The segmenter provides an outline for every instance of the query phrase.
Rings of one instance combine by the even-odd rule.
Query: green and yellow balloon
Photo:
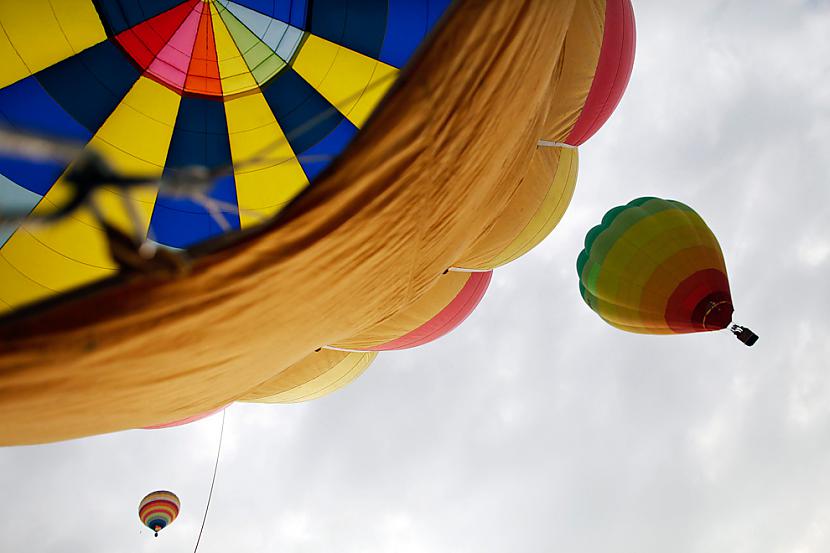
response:
[[[723,255],[717,239],[701,217],[691,208],[681,202],[650,197],[642,197],[608,211],[600,223],[587,233],[584,248],[577,261],[581,295],[588,306],[610,325],[629,332],[649,334],[677,334],[720,330],[729,327],[741,341],[750,346],[759,338],[749,329],[731,323],[734,309]]]

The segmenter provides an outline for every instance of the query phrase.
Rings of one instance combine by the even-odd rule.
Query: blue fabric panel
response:
[[[385,38],[379,59],[385,63],[399,68],[403,67],[428,34],[450,4],[452,0],[424,0],[420,1],[406,0],[388,0],[389,6]]]
[[[236,3],[257,11],[263,14],[286,23],[290,23],[292,4],[292,0],[234,0]]]
[[[426,3],[409,0],[388,0],[389,9],[388,11],[386,33],[379,59],[385,63],[400,68],[404,66],[412,54],[422,41],[428,30],[427,20],[428,14],[428,8]]]
[[[30,161],[12,157],[0,156],[0,173],[18,185],[38,195],[45,195],[65,170],[67,163],[61,162]]]
[[[32,192],[16,184],[0,174],[0,205],[4,211],[8,212],[21,213],[30,212],[40,201],[41,195]],[[14,232],[18,226],[9,224],[0,224],[0,246],[1,248]]]
[[[344,46],[374,59],[379,57],[386,32],[387,8],[387,0],[315,0],[311,3],[309,28],[312,33],[340,45]]]
[[[300,163],[306,174],[310,182],[331,163],[336,156],[341,153],[357,134],[358,130],[351,122],[344,118],[336,128],[322,140],[304,152],[303,156],[309,157],[308,161],[300,158]],[[328,159],[314,160],[311,156],[332,156]]]
[[[156,201],[150,227],[149,238],[165,246],[176,248],[186,248],[212,237],[220,235],[224,232],[220,226],[202,205],[192,200],[166,196],[160,191]],[[217,180],[207,195],[212,198],[236,206],[237,204],[235,182],[233,176],[226,176]],[[240,229],[238,210],[228,210],[223,207],[219,210],[231,229]]]
[[[228,133],[223,103],[210,99],[194,97],[182,97],[165,165],[167,169],[195,165],[211,167],[228,166],[232,163]]]
[[[0,90],[0,125],[38,134],[60,137],[84,143],[91,139],[92,133],[78,123],[44,90],[35,77],[31,76]],[[11,155],[4,156],[0,155],[0,173],[28,191],[41,195],[47,192],[65,169],[67,163],[62,161],[25,160]]]
[[[308,7],[307,0],[292,0],[291,3],[289,24],[302,29],[305,29]]]
[[[172,169],[195,165],[210,167],[230,167],[232,162],[223,102],[193,97],[182,97],[167,157],[164,174],[169,175]],[[179,248],[184,248],[222,233],[222,229],[204,206],[191,199],[175,197],[169,194],[162,183],[156,202],[150,225],[149,238],[162,244]],[[210,198],[236,206],[237,202],[234,179],[231,175],[218,180],[207,194]],[[239,229],[238,209],[222,208],[222,215],[233,229]]]
[[[96,132],[141,75],[120,49],[109,41],[105,41],[39,72],[34,76],[48,93],[68,114],[92,133]]]
[[[296,155],[306,151],[325,137],[345,119],[329,102],[291,68],[287,66],[280,75],[265,88],[263,94],[281,128]]]
[[[431,30],[440,19],[446,11],[448,7],[452,4],[452,0],[427,0],[428,6],[428,12],[427,21],[428,31]]]
[[[59,137],[86,143],[92,136],[91,132],[79,124],[47,93],[33,75],[14,84],[0,90],[0,124],[37,134]]]
[[[182,3],[187,0],[95,0],[95,6],[104,25],[109,34],[114,35],[154,17]]]

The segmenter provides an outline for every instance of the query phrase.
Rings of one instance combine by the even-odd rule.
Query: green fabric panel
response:
[[[276,75],[286,64],[276,53],[228,10],[219,4],[216,6],[230,34],[241,53],[245,62],[258,84],[262,85]]]
[[[273,77],[287,64],[275,54],[271,53],[256,65],[252,70],[254,77],[258,84],[262,85]],[[262,46],[267,49],[267,46],[261,43]],[[246,58],[246,63],[248,63],[248,59]]]

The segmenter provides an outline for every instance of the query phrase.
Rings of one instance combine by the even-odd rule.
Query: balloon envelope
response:
[[[689,333],[724,329],[730,324],[733,308],[726,270],[720,246],[710,229],[695,211],[678,201],[644,197],[610,210],[603,218],[601,224],[591,229],[585,239],[585,248],[578,257],[577,266],[582,297],[591,308],[609,324],[626,331],[651,334]]]
[[[168,526],[177,518],[180,508],[180,502],[178,497],[173,492],[161,490],[152,492],[143,498],[140,503],[138,509],[139,517],[143,524],[152,530],[157,533],[161,530]]]

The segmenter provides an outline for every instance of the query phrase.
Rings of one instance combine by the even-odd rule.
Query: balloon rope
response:
[[[537,146],[544,147],[560,147],[570,149],[575,149],[578,147],[573,145],[561,142],[557,142],[541,139],[537,141]]]
[[[208,497],[203,519],[194,549],[194,553],[197,551],[202,535],[208,513],[214,487],[218,466],[222,444],[226,412],[226,409],[223,409],[222,414],[222,423],[221,423],[219,440],[213,474]]]
[[[492,269],[472,269],[457,267],[449,267],[446,271],[453,272],[462,272],[471,273],[488,272]]]
[[[345,348],[341,348],[333,346],[328,345],[326,346],[322,346],[321,349],[325,349],[335,351],[347,352],[352,353],[366,353],[367,351],[368,350],[349,349]]]

